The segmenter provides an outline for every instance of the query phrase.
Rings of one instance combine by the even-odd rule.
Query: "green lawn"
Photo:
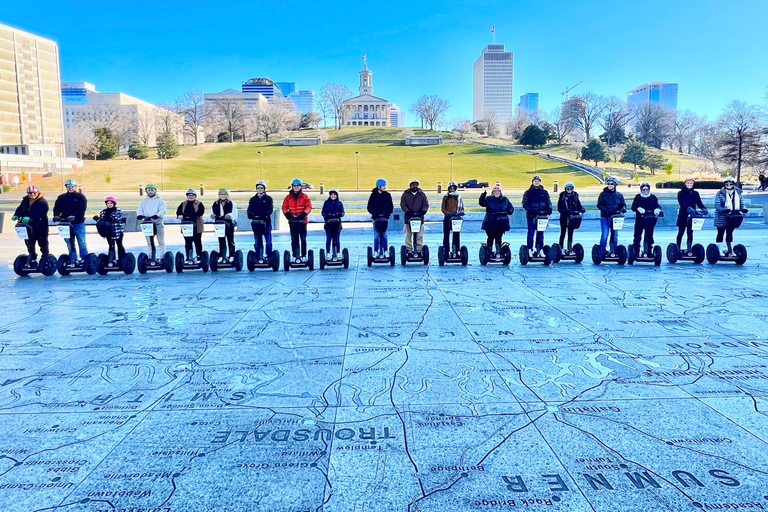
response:
[[[338,130],[330,126],[327,128],[320,128],[317,130],[304,130],[291,132],[291,136],[300,137],[307,137],[316,136],[319,130],[325,130],[328,140],[399,140],[402,132],[406,128],[392,127],[343,126]],[[442,134],[445,139],[452,137],[450,132],[443,132],[414,128],[408,128],[416,135],[438,135]]]
[[[359,151],[359,188],[371,190],[377,178],[386,178],[392,188],[405,188],[412,177],[420,179],[423,188],[435,188],[440,180],[445,187],[450,180],[450,151],[455,153],[453,164],[455,182],[473,179],[494,183],[499,180],[504,188],[527,188],[535,168],[549,189],[553,180],[572,181],[579,187],[598,185],[594,178],[573,168],[528,155],[472,145],[452,144],[416,147],[385,144],[329,144],[306,147],[287,147],[270,143],[237,142],[182,147],[180,157],[163,161],[165,189],[170,190],[183,190],[203,184],[210,189],[225,187],[235,190],[251,190],[259,177],[259,151],[263,151],[263,178],[270,188],[285,188],[294,177],[317,186],[322,182],[327,188],[354,189],[357,185],[355,152]],[[139,185],[151,182],[161,185],[160,162],[153,153],[151,158],[140,160],[87,161],[84,168],[76,173],[75,177],[88,191],[136,190]],[[51,177],[38,182],[43,189],[59,189],[59,177]],[[108,171],[111,179],[108,185],[104,177]]]

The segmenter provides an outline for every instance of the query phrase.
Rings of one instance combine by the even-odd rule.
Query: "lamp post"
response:
[[[163,159],[165,155],[165,152],[159,149],[158,154],[160,161],[161,181],[161,191],[165,192],[164,191],[164,182],[163,163]]]
[[[60,171],[61,189],[63,192],[64,188],[64,178],[63,174],[64,170],[63,163],[63,152],[65,148],[65,143],[63,142],[56,142],[57,145],[61,145],[61,147],[59,151],[60,153]]]
[[[357,187],[356,187],[359,191],[359,151],[355,151],[356,161],[356,163]]]
[[[260,161],[260,180],[264,181],[263,180],[263,165],[262,167],[263,159],[263,155],[262,151],[257,151]]]
[[[455,154],[454,152],[449,152],[448,155],[450,158],[450,181],[453,182],[453,158]]]

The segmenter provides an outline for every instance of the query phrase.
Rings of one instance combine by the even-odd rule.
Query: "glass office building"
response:
[[[279,86],[271,80],[267,78],[252,78],[242,83],[242,93],[256,93],[261,94],[267,98],[271,103],[275,97],[282,98],[284,95]]]
[[[522,112],[526,113],[535,111],[539,109],[539,93],[526,93],[520,97],[520,101],[519,106]]]
[[[671,110],[677,110],[678,100],[678,83],[656,82],[651,82],[640,85],[627,93],[627,104],[632,105],[642,104],[648,102],[662,105]]]

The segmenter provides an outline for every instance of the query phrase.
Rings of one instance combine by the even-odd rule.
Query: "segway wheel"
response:
[[[549,246],[545,246],[541,249],[544,254],[544,259],[543,264],[546,266],[550,265],[552,261],[551,256],[551,252],[550,254],[551,249]]]
[[[15,272],[18,276],[23,277],[29,275],[29,272],[24,270],[24,267],[28,258],[28,255],[19,255],[14,261],[13,267]]]
[[[273,271],[276,272],[279,270],[279,264],[280,260],[279,253],[277,250],[273,250],[272,254],[271,255],[271,262]]]
[[[389,255],[390,267],[394,267],[396,263],[396,252],[394,246],[390,246],[389,251]]]
[[[319,252],[319,266],[322,271],[325,267],[326,260],[325,259],[326,257],[325,250],[321,248]]]
[[[489,262],[490,256],[490,249],[488,249],[486,245],[481,245],[479,251],[478,258],[481,265],[481,266],[485,266]]]
[[[462,246],[460,252],[461,258],[461,262],[462,266],[466,266],[468,264],[468,260],[469,256],[467,247],[466,246]]]
[[[136,265],[139,273],[143,275],[146,274],[147,270],[148,256],[144,253],[140,253],[137,259]]]
[[[233,264],[236,271],[238,272],[242,271],[242,270],[244,266],[244,256],[242,251],[241,250],[237,250],[234,256],[234,260]]]
[[[182,273],[183,271],[185,259],[183,254],[181,252],[177,252],[175,258],[175,269],[177,273]]]
[[[633,265],[636,259],[636,252],[635,247],[634,245],[630,245],[628,249],[628,261],[629,265]],[[618,254],[618,249],[617,252]]]
[[[210,268],[210,262],[211,262],[209,254],[207,251],[203,251],[200,256],[200,268],[204,271],[202,272],[207,272]]]
[[[256,253],[253,251],[249,251],[247,255],[246,264],[249,271],[252,272],[255,270],[256,260]]]
[[[620,265],[624,265],[626,263],[628,255],[628,252],[626,247],[620,244],[617,248],[617,255],[618,259],[617,263]]]
[[[445,262],[445,253],[444,248],[445,247],[441,246],[438,249],[438,262],[439,266],[444,266]]]
[[[676,243],[670,243],[666,249],[666,258],[669,263],[674,264],[679,260],[680,251]]]
[[[98,270],[98,259],[96,255],[91,253],[86,255],[84,259],[84,264],[83,262],[85,272],[89,275],[94,275]]]
[[[519,259],[520,265],[525,266],[526,266],[529,261],[529,253],[528,248],[526,245],[522,245],[519,249]]]
[[[163,267],[167,273],[172,273],[174,268],[174,257],[172,252],[168,251],[167,250],[163,258]]]
[[[693,263],[700,264],[705,260],[705,255],[706,251],[702,244],[695,244],[692,248],[692,253],[694,257]]]
[[[219,254],[218,252],[214,250],[215,251],[211,251],[210,255],[209,266],[211,271],[216,272],[218,269],[218,264]],[[202,261],[202,256],[201,258],[201,263]]]
[[[561,260],[562,254],[562,250],[559,244],[553,244],[550,248],[550,252],[549,256],[550,256],[552,263],[557,263]]]
[[[309,250],[307,255],[307,259],[308,267],[310,271],[314,270],[314,254],[313,250]]]
[[[289,252],[288,251],[284,251],[283,257],[283,261],[284,271],[288,272],[289,270],[290,272],[291,264],[291,256]]]
[[[706,258],[709,263],[715,265],[719,260],[720,255],[719,252],[719,247],[715,244],[708,244],[706,251]]]
[[[584,249],[582,245],[577,243],[573,247],[573,251],[575,255],[574,263],[581,263],[585,257],[585,253]]]
[[[45,276],[52,276],[56,271],[57,265],[57,261],[55,257],[49,254],[42,257],[39,264],[39,269],[41,273]]]
[[[70,274],[70,270],[67,267],[71,261],[68,255],[61,255],[57,261],[57,266],[59,274],[63,276],[67,276]]]
[[[747,249],[741,244],[737,244],[733,249],[736,256],[735,264],[739,265],[743,265],[747,260]]]
[[[109,261],[107,254],[100,254],[97,258],[97,263],[96,268],[98,273],[103,276],[108,273],[107,268]]]
[[[370,246],[368,247],[367,248],[367,266],[370,267],[372,266],[373,260],[373,250]]]
[[[134,271],[136,267],[136,260],[135,256],[131,253],[126,253],[122,261],[122,268],[123,272],[127,275],[131,275]]]
[[[423,262],[424,266],[429,264],[429,247],[425,245],[422,250]]]
[[[342,262],[344,270],[349,268],[350,260],[349,252],[347,248],[342,249]]]
[[[600,265],[602,261],[603,254],[603,250],[599,245],[595,244],[596,245],[593,245],[591,254],[592,258],[593,264],[598,265]]]
[[[402,266],[406,266],[407,262],[407,251],[406,246],[402,245],[401,248],[400,254],[401,258],[401,264]]]
[[[656,266],[660,266],[662,261],[662,252],[661,247],[657,245],[658,246],[654,246],[653,250],[654,260],[654,265]]]

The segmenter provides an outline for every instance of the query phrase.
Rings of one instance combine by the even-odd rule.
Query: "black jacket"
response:
[[[699,192],[693,189],[689,189],[683,185],[683,188],[677,193],[677,198],[679,205],[678,218],[677,216],[676,226],[686,226],[688,218],[688,207],[701,210],[706,210],[706,209],[701,200]]]
[[[374,188],[369,198],[367,206],[367,210],[373,219],[382,218],[389,219],[394,209],[392,197],[390,193],[386,191],[382,192],[379,192],[378,188]]]
[[[606,186],[598,197],[597,206],[598,209],[601,213],[601,217],[609,217],[626,211],[626,204],[623,195],[615,189],[611,192]]]
[[[558,212],[563,216],[568,216],[580,213],[584,210],[580,201],[579,194],[575,191],[569,194],[565,191],[562,191],[559,196],[558,203]]]
[[[255,195],[250,199],[247,211],[247,217],[252,220],[264,220],[269,225],[271,225],[271,217],[274,211],[273,200],[270,196],[265,193],[262,197]]]
[[[87,200],[84,194],[77,192],[71,193],[67,192],[58,196],[58,197],[54,204],[53,215],[65,219],[70,216],[74,216],[75,218],[74,223],[80,223],[84,222],[87,205]]]
[[[488,196],[486,192],[483,192],[479,199],[479,205],[486,208],[486,213],[481,228],[483,230],[488,230],[493,229],[492,222],[494,215],[503,212],[510,216],[513,212],[514,208],[510,201],[506,197],[502,195],[498,198],[492,195]]]
[[[46,199],[41,196],[30,205],[29,197],[25,196],[15,211],[14,215],[20,218],[29,217],[32,228],[34,233],[43,233],[47,234],[48,230],[48,216],[49,207]]]
[[[659,204],[658,199],[654,194],[650,194],[648,197],[644,197],[643,198],[641,194],[637,194],[633,200],[633,202],[631,206],[631,210],[635,212],[639,215],[643,215],[638,212],[637,208],[643,208],[646,213],[652,213],[654,209],[661,208]]]
[[[543,186],[535,187],[532,185],[523,195],[522,205],[526,213],[526,217],[533,218],[541,214],[544,215],[550,215],[552,212],[552,207],[549,194]]]

